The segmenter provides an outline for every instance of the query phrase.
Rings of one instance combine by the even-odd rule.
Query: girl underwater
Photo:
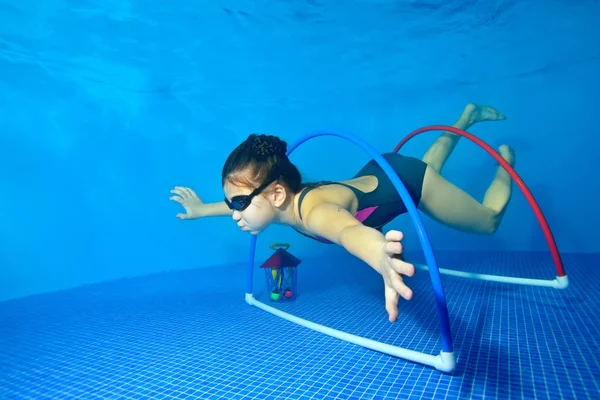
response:
[[[231,152],[222,169],[222,182],[225,198],[223,202],[205,203],[189,187],[175,186],[170,199],[181,204],[186,212],[177,214],[177,218],[185,220],[214,216],[231,216],[241,229],[255,235],[263,231],[272,223],[287,225],[302,234],[323,242],[338,244],[380,273],[384,282],[385,306],[391,322],[397,321],[399,295],[409,301],[414,293],[403,281],[402,276],[414,276],[414,266],[403,261],[402,232],[392,229],[384,235],[381,228],[408,210],[387,175],[374,160],[369,161],[350,179],[338,182],[326,181],[303,184],[299,171],[286,155],[287,144],[276,136],[252,134]],[[511,196],[512,180],[506,171],[500,166],[482,201],[478,201],[441,176],[441,171],[461,136],[444,131],[420,159],[387,152],[382,155],[397,173],[419,210],[434,220],[460,231],[487,235],[495,233],[499,226]],[[454,126],[465,131],[477,122],[505,120],[505,116],[491,106],[468,104]],[[513,167],[515,162],[514,152],[508,145],[501,145],[497,151]]]

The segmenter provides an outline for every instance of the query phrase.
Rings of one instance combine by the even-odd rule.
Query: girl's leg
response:
[[[428,166],[425,175],[419,209],[433,219],[450,227],[466,232],[481,234],[493,234],[498,229],[506,208],[511,196],[512,180],[503,167],[499,165],[495,178],[486,192],[482,204],[461,189],[445,179],[432,167]],[[505,144],[499,147],[499,152],[510,165],[514,167],[515,157],[513,150]]]
[[[448,132],[444,132],[428,149],[422,160],[437,172],[441,173],[442,168],[458,142],[461,136]],[[474,124],[478,122],[505,120],[505,116],[491,106],[479,105],[469,103],[465,108],[460,118],[452,126],[463,130],[467,130]]]

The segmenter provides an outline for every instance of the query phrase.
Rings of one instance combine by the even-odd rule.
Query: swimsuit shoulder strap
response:
[[[335,183],[336,182],[328,181],[320,181],[318,182],[310,183],[306,184],[305,188],[303,188],[302,192],[300,195],[298,202],[298,212],[300,220],[302,220],[301,205],[304,198],[310,191],[318,187],[326,185]]]

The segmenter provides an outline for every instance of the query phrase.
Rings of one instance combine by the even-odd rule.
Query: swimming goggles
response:
[[[230,202],[226,197],[224,200],[227,205],[231,210],[240,211],[240,212],[246,209],[251,203],[252,199],[263,191],[267,187],[276,180],[277,180],[279,175],[275,174],[269,179],[268,179],[261,185],[248,195],[240,195],[232,197]]]

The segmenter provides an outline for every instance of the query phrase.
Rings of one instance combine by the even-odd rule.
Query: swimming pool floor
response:
[[[563,255],[571,285],[565,290],[529,287],[443,276],[458,364],[452,375],[424,366],[369,350],[299,326],[244,303],[245,265],[187,271],[115,281],[0,303],[0,399],[140,399],[144,398],[259,399],[359,398],[368,399],[413,398],[484,399],[595,399],[600,398],[600,297],[598,288],[600,255]],[[420,271],[408,281],[414,292],[413,301],[401,301],[400,320],[389,324],[383,303],[382,280],[373,270],[349,257],[315,261],[304,260],[299,269],[299,296],[294,303],[276,305],[309,320],[407,348],[437,354],[440,349],[439,323],[428,272]],[[529,277],[553,278],[555,270],[547,253],[441,253],[437,255],[439,267]],[[255,297],[267,303],[263,273],[257,268],[255,279]],[[418,254],[410,261],[422,261]]]

